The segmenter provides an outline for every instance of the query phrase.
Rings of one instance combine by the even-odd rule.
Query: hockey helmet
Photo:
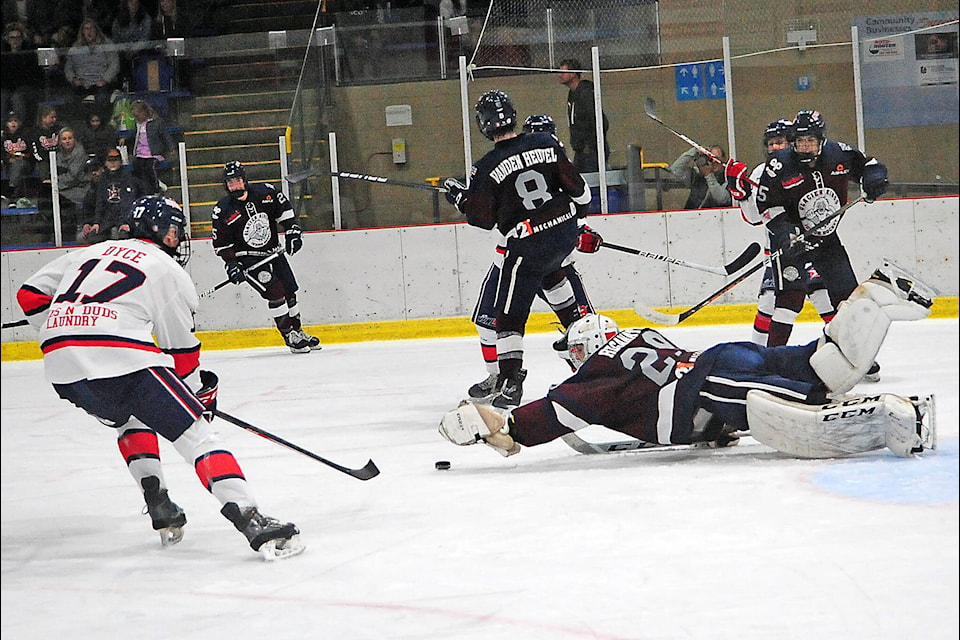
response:
[[[567,342],[570,362],[574,369],[578,369],[591,356],[597,351],[609,340],[619,332],[618,324],[610,318],[599,314],[589,314],[571,324],[567,331]]]
[[[134,202],[126,220],[130,237],[144,239],[154,242],[170,255],[182,266],[186,265],[190,256],[190,246],[185,215],[179,203],[170,198],[162,196],[147,196],[139,198]],[[178,245],[170,247],[165,240],[171,227],[175,227],[177,231]]]
[[[812,164],[819,157],[825,138],[825,123],[819,111],[803,110],[797,113],[793,125],[793,138],[792,143],[796,154],[800,162],[804,164]],[[816,138],[818,142],[817,147],[815,152],[806,151],[804,152],[797,151],[797,138],[803,136],[812,136]]]
[[[788,143],[793,141],[793,122],[787,119],[780,119],[767,125],[764,131],[762,141],[765,149],[770,154],[769,145],[770,141],[779,138],[785,139]]]
[[[239,161],[230,161],[225,164],[223,171],[223,182],[225,190],[232,196],[242,196],[248,184],[247,182],[245,169]],[[227,186],[228,181],[234,178],[239,178],[243,180],[244,190],[230,190]]]
[[[492,140],[499,136],[513,131],[517,123],[517,113],[513,103],[507,94],[499,90],[491,90],[481,96],[475,106],[476,116],[479,127],[485,137]]]
[[[523,125],[523,131],[527,133],[545,132],[556,135],[557,131],[557,125],[550,115],[546,114],[536,114],[527,117]]]

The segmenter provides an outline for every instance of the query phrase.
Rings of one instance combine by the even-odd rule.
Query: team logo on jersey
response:
[[[786,266],[782,271],[782,276],[785,281],[790,282],[796,282],[799,278],[799,272],[797,268],[793,266]]]
[[[850,170],[842,164],[838,164],[835,169],[831,171],[831,175],[836,176],[841,175],[845,175],[849,174]]]
[[[834,218],[819,228],[814,229],[835,212],[841,208],[839,197],[833,189],[828,187],[821,187],[812,190],[802,196],[798,203],[798,212],[805,231],[812,231],[813,235],[820,236],[827,236],[834,232],[839,222],[839,217]]]
[[[257,249],[262,248],[270,242],[272,235],[269,219],[266,213],[257,212],[254,210],[245,224],[242,232],[242,236],[245,243],[251,247]]]
[[[265,284],[269,283],[272,278],[272,272],[268,269],[264,269],[257,274],[257,279],[261,284]]]

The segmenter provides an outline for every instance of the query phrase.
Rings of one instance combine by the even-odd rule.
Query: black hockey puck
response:
[[[438,470],[449,470],[451,466],[451,462],[444,460],[440,460],[435,463],[435,468]]]

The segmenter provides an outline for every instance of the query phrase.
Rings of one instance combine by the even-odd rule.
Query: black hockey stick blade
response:
[[[290,442],[220,410],[215,410],[214,414],[230,423],[260,436],[275,443],[286,447],[360,480],[368,480],[379,475],[380,471],[371,459],[361,468],[354,469],[340,465]]]
[[[679,324],[745,280],[754,273],[763,268],[768,261],[772,261],[789,251],[797,251],[796,246],[802,253],[806,241],[818,230],[825,227],[841,217],[853,206],[864,200],[862,195],[842,206],[839,210],[832,213],[808,230],[799,235],[791,246],[779,249],[770,255],[768,259],[761,260],[706,298],[687,310],[675,315],[662,312],[645,305],[638,303],[634,305],[634,311],[640,316],[654,323],[666,326],[671,326]]]
[[[731,275],[738,272],[745,267],[763,250],[759,243],[755,242],[750,245],[734,260],[723,267],[727,275]]]
[[[3,329],[12,328],[29,324],[28,319],[22,319],[20,320],[1,324]]]

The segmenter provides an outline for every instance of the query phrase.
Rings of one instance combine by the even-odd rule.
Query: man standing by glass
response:
[[[599,165],[596,140],[596,111],[594,101],[594,82],[581,78],[581,72],[576,70],[583,68],[578,60],[571,57],[560,62],[559,82],[569,89],[567,100],[567,110],[570,133],[571,147],[574,153],[573,164],[582,173],[599,172]],[[609,161],[610,149],[606,139],[609,123],[606,115],[602,114],[604,145],[604,162]]]

